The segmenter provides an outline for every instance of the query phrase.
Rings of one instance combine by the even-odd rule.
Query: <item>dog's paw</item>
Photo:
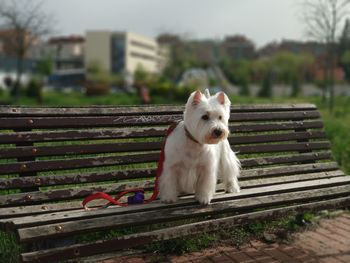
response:
[[[161,197],[160,199],[162,203],[169,204],[170,204],[174,203],[178,201],[178,198],[176,197]]]
[[[225,186],[225,192],[228,193],[239,193],[240,191],[240,187],[238,186],[235,187],[235,185],[231,183],[227,183]]]
[[[196,195],[196,197],[195,197],[198,202],[202,205],[206,205],[210,204],[212,197],[203,195]]]

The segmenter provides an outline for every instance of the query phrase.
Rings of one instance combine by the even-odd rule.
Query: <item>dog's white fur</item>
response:
[[[184,120],[180,122],[167,139],[164,150],[165,152],[165,159],[162,173],[160,177],[160,198],[162,202],[169,203],[176,202],[180,193],[195,193],[195,198],[202,204],[209,204],[214,196],[216,187],[217,180],[221,179],[224,184],[226,192],[239,192],[240,188],[238,182],[238,178],[240,171],[240,163],[235,154],[231,149],[227,137],[229,133],[228,126],[228,122],[230,115],[230,107],[231,103],[227,96],[222,91],[211,97],[207,90],[204,96],[199,90],[191,94],[187,102],[184,114]],[[188,137],[185,131],[185,126],[196,142]],[[206,120],[205,115],[210,117]]]

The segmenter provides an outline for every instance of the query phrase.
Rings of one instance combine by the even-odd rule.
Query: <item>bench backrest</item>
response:
[[[96,107],[62,108],[48,108],[0,106],[0,193],[0,207],[9,207],[10,211],[19,205],[24,212],[26,205],[37,205],[37,211],[31,206],[32,213],[58,208],[57,201],[76,200],[65,207],[67,210],[76,208],[84,197],[96,191],[101,191],[113,194],[130,188],[141,187],[152,190],[156,165],[165,132],[169,124],[182,119],[183,106]],[[315,173],[324,173],[324,177],[338,174],[337,165],[331,161],[330,144],[326,139],[319,113],[314,105],[305,104],[295,105],[250,105],[232,106],[230,124],[231,135],[229,140],[242,162],[243,170],[241,184],[243,188],[274,184],[284,180],[298,180],[298,175],[312,179]],[[277,176],[293,173],[294,177],[282,178]],[[60,211],[65,203],[59,203]]]

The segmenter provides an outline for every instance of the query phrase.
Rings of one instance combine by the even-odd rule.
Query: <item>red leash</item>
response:
[[[100,199],[104,199],[110,202],[102,207],[107,207],[111,204],[122,206],[127,206],[130,204],[148,203],[154,201],[158,197],[159,191],[159,179],[163,170],[163,166],[165,157],[164,149],[167,137],[170,135],[177,126],[178,123],[171,124],[166,133],[166,137],[161,150],[160,156],[157,167],[155,180],[153,192],[152,196],[147,200],[144,200],[144,194],[145,190],[141,188],[137,189],[132,189],[124,191],[114,198],[108,194],[102,192],[98,192],[87,197],[83,200],[82,204],[85,210],[90,210],[87,206],[88,203],[94,200]],[[124,203],[118,202],[122,197],[130,193],[134,193],[134,195],[128,197],[128,202]]]

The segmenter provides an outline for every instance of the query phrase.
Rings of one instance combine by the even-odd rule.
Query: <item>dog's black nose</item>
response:
[[[213,137],[216,137],[217,138],[221,136],[223,132],[221,131],[223,130],[218,129],[214,129],[213,133]]]

